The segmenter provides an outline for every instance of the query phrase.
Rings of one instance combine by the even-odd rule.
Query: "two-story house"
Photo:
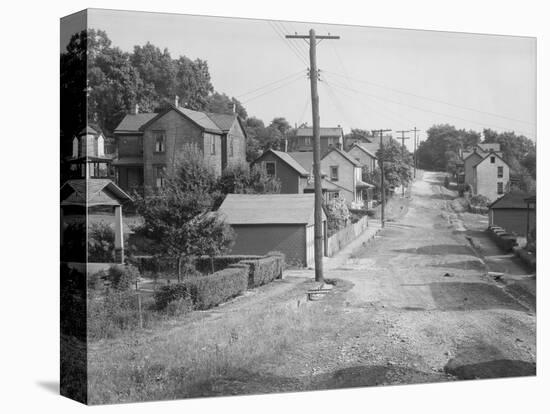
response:
[[[367,148],[367,146],[361,143],[354,143],[348,151],[347,151],[349,155],[357,161],[366,169],[370,172],[374,171],[377,167],[377,159],[376,155],[372,151]]]
[[[343,149],[343,136],[344,138],[343,130],[340,126],[332,128],[324,127],[320,127],[320,142],[321,156],[325,155],[331,148]],[[301,127],[296,130],[296,135],[290,138],[289,145],[289,152],[303,152],[301,151],[309,152],[313,151],[313,127]]]
[[[491,151],[474,166],[474,176],[473,193],[484,195],[490,200],[495,200],[509,191],[510,172],[510,168],[503,158],[495,152]]]
[[[138,108],[131,114],[126,115],[114,131],[116,139],[117,157],[114,163],[117,173],[117,183],[125,190],[142,187],[158,187],[163,185],[165,176],[175,165],[176,158],[186,145],[193,145],[201,151],[205,159],[211,166],[216,175],[221,175],[223,169],[230,165],[246,162],[246,131],[237,115],[218,114],[196,111],[180,107],[176,96],[175,104],[170,104],[159,113],[139,113]]]
[[[361,208],[363,205],[363,189],[371,188],[373,186],[362,181],[362,164],[345,152],[336,148],[332,148],[321,160],[321,170],[328,173],[327,179],[332,183],[338,186],[341,189],[334,196],[343,196],[352,208]]]
[[[277,178],[281,184],[281,194],[298,194],[303,193],[308,184],[310,176],[310,172],[299,163],[288,153],[269,149],[259,157],[253,161],[253,165],[259,165],[266,171],[267,175]]]

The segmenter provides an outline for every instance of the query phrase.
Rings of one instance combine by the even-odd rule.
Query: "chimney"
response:
[[[178,107],[179,105],[179,96],[177,95],[175,95],[174,100],[174,106]]]
[[[132,114],[134,114],[134,115],[139,113],[139,104],[137,103],[135,103],[133,109]]]

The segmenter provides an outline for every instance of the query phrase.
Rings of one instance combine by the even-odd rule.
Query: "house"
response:
[[[484,158],[474,165],[474,176],[473,193],[476,195],[483,195],[490,200],[494,200],[502,196],[505,192],[509,191],[510,167],[501,156],[491,150]]]
[[[333,128],[323,127],[320,128],[320,149],[321,156],[327,153],[329,149],[334,147],[339,149],[343,149],[343,137],[344,139],[343,129],[339,126]],[[300,152],[304,151],[309,152],[313,151],[313,127],[301,127],[296,130],[296,135],[290,138],[289,152]]]
[[[332,183],[338,186],[341,190],[333,194],[336,196],[342,196],[352,208],[359,208],[363,207],[363,189],[372,188],[373,186],[362,181],[362,164],[345,152],[336,148],[332,148],[321,160],[321,171],[328,171],[327,179]]]
[[[463,181],[465,184],[469,184],[473,189],[475,182],[475,167],[484,157],[487,154],[475,148],[474,150],[470,152],[464,153],[463,158],[463,174],[464,178]],[[462,180],[458,180],[459,182]]]
[[[140,113],[137,105],[133,113],[126,115],[114,131],[116,139],[117,157],[113,164],[116,168],[118,184],[125,190],[138,187],[157,187],[163,185],[165,174],[174,167],[175,158],[185,145],[197,146],[218,177],[226,166],[246,162],[246,135],[244,127],[237,115],[217,114],[191,110],[179,106],[177,96],[174,102],[158,113]]]
[[[495,201],[489,207],[489,225],[499,226],[509,232],[522,236],[526,236],[531,229],[536,228],[536,212],[534,202],[534,196],[530,196],[526,193],[517,191],[513,191],[506,194]]]
[[[314,266],[314,194],[228,194],[218,210],[221,216],[233,229],[236,234],[236,239],[230,254],[255,255],[263,255],[271,251],[279,251],[285,254],[287,263],[293,263],[308,266]],[[326,216],[323,211],[323,224],[324,252],[327,246]]]
[[[281,182],[281,194],[299,194],[303,193],[308,184],[310,176],[310,172],[304,168],[292,157],[287,153],[270,149],[253,161],[253,165],[260,165],[266,172],[270,176],[275,177]]]
[[[374,171],[377,167],[377,158],[375,154],[377,152],[373,152],[367,148],[367,146],[361,143],[354,143],[347,152],[352,157],[357,161],[365,168],[370,172]]]
[[[89,125],[80,131],[78,135],[73,138],[72,145],[72,155],[66,160],[69,165],[69,176],[66,178],[75,179],[106,179],[113,178],[112,167],[111,169],[112,158],[105,153],[105,137],[98,127],[93,127]]]

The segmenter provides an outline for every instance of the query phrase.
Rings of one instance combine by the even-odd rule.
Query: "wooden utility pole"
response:
[[[417,162],[417,135],[416,133],[420,131],[415,126],[413,130],[412,130],[414,133],[414,178],[416,178]]]
[[[310,29],[309,35],[287,35],[286,38],[291,39],[302,39],[309,42],[310,64],[309,76],[310,80],[312,105],[313,141],[313,168],[315,197],[314,210],[314,245],[315,267],[315,280],[318,282],[324,282],[323,273],[323,238],[322,207],[322,193],[320,169],[320,124],[319,103],[318,86],[317,84],[319,76],[317,65],[316,49],[318,40],[331,39],[335,40],[341,38],[338,36],[316,36],[314,29]]]
[[[376,133],[380,133],[379,150],[381,156],[383,156],[379,158],[379,163],[381,178],[381,227],[385,227],[385,186],[384,167],[384,163],[383,136],[384,132],[388,132],[392,129],[381,129],[379,130],[373,130],[372,132],[374,136]]]
[[[402,159],[404,159],[404,148],[405,150],[404,141],[407,139],[409,139],[409,137],[405,137],[404,134],[412,131],[408,130],[403,130],[401,131],[396,131],[396,133],[401,133],[402,151]],[[402,197],[406,196],[405,195],[405,189],[403,182],[402,184]]]

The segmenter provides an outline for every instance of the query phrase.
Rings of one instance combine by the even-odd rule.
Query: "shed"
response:
[[[500,226],[510,233],[514,233],[521,236],[526,236],[528,229],[536,228],[536,217],[535,208],[533,203],[527,203],[526,199],[532,200],[531,195],[524,192],[514,191],[506,194],[489,205],[489,225]]]
[[[293,263],[310,267],[314,265],[314,194],[228,194],[219,209],[220,214],[236,233],[236,240],[231,253],[247,255],[262,255],[272,251],[279,251],[285,254],[287,263]],[[323,211],[323,229],[324,249],[326,252],[326,216]]]

